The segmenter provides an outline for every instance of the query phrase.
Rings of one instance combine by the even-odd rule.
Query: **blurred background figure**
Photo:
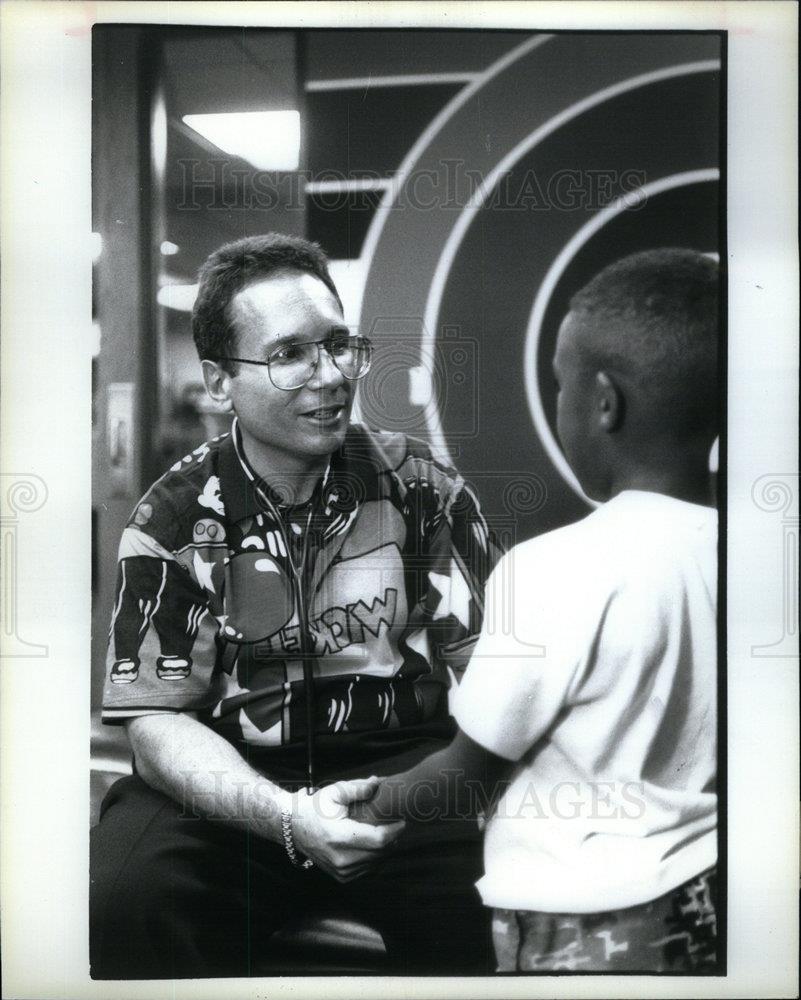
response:
[[[191,451],[208,438],[215,436],[217,430],[211,430],[214,422],[213,415],[209,410],[205,388],[200,382],[184,384],[178,398],[169,403],[169,411],[166,419],[160,427],[160,439],[157,446],[160,461],[165,469]]]

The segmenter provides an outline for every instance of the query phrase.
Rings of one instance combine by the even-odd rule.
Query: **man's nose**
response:
[[[344,377],[338,368],[324,345],[318,345],[318,362],[312,377],[307,384],[310,388],[337,387],[345,381]]]

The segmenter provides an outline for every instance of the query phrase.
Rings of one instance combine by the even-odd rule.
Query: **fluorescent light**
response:
[[[719,438],[716,438],[713,443],[709,457],[709,471],[713,473],[718,473],[719,469]]]
[[[358,324],[366,277],[366,265],[361,259],[336,259],[329,261],[329,272],[342,301],[345,323],[349,326],[354,326]]]
[[[168,256],[177,254],[179,251],[179,246],[167,239],[160,244],[160,251],[162,255]]]
[[[183,115],[183,122],[221,150],[244,159],[260,170],[296,170],[299,165],[300,133],[300,116],[297,110],[278,111]]]
[[[157,290],[157,301],[160,306],[180,311],[191,312],[198,292],[198,284],[166,284]]]

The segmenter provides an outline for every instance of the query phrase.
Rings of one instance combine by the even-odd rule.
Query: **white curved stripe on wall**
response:
[[[423,131],[402,161],[374,214],[364,240],[361,255],[366,276],[369,272],[373,257],[391,209],[421,155],[452,117],[481,89],[493,78],[526,54],[555,36],[539,34],[529,38],[475,76],[471,83],[465,87],[446,104]],[[361,303],[359,303],[359,314],[361,314]]]
[[[592,236],[616,216],[651,197],[666,191],[685,186],[719,180],[719,170],[714,168],[689,171],[665,177],[625,194],[596,214],[572,237],[553,262],[541,284],[534,302],[527,330],[523,360],[527,400],[535,428],[546,452],[564,480],[584,501],[593,506],[599,505],[585,495],[561,450],[547,420],[540,394],[536,368],[537,354],[544,317],[552,295],[562,275],[576,255]]]
[[[471,82],[478,76],[476,72],[445,72],[441,73],[405,74],[351,78],[314,79],[306,82],[304,89],[308,92],[340,91],[344,90],[435,85],[445,85]]]
[[[720,70],[720,60],[702,60],[643,73],[604,88],[569,106],[528,135],[503,157],[478,188],[459,216],[445,244],[433,276],[425,308],[421,348],[421,366],[429,366],[429,378],[433,388],[433,373],[430,369],[436,338],[436,326],[445,285],[455,258],[471,223],[503,175],[543,140],[563,125],[590,109],[622,94],[649,84],[676,77]],[[444,461],[452,462],[439,415],[435,408],[427,407],[425,413],[431,444]],[[391,190],[385,197],[395,196]],[[631,191],[626,197],[631,198]]]

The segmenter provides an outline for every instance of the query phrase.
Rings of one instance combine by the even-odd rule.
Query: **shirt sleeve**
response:
[[[175,556],[156,539],[130,523],[123,533],[119,551],[116,596],[110,629],[102,712],[103,722],[114,723],[130,717],[158,712],[197,711],[214,704],[212,683],[216,654],[217,623],[211,614],[206,594]]]
[[[500,554],[473,491],[458,477],[452,493],[441,501],[441,506],[432,519],[432,529],[429,546],[430,569],[428,575],[427,608],[435,655],[460,679],[477,642],[484,611],[484,589],[490,573]]]
[[[564,560],[554,559],[546,548],[530,543],[513,549],[501,559],[491,576],[486,589],[486,607],[481,634],[454,700],[453,713],[461,729],[473,740],[499,756],[516,761],[548,730],[564,707],[581,661],[581,636],[577,627],[575,599],[571,599]]]

